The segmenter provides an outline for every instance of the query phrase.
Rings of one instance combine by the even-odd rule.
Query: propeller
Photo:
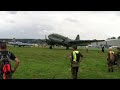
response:
[[[51,46],[51,41],[48,39],[47,38],[46,34],[45,36],[45,40],[48,45],[50,44]]]
[[[47,36],[45,34],[45,39],[47,42]]]

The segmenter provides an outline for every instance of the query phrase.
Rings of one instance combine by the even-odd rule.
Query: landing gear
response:
[[[66,50],[69,50],[69,47],[66,47]]]
[[[52,49],[52,45],[48,48],[51,49]]]

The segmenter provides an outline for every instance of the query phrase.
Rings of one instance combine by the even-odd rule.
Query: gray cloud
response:
[[[15,21],[14,20],[10,20],[7,22],[11,23],[15,23]]]
[[[6,11],[10,14],[17,14],[19,12],[17,11]]]
[[[0,34],[0,38],[33,38],[38,39],[43,38],[44,39],[46,34],[47,35],[50,33],[54,32],[54,28],[52,26],[48,25],[38,25],[40,26],[36,25],[30,26],[32,25],[28,26],[30,25],[27,26],[24,26],[20,27],[22,26],[13,27],[11,28],[11,32],[10,30],[4,31],[3,30]]]
[[[81,39],[105,39],[109,37],[110,36],[118,36],[120,32],[119,30],[120,28],[119,24],[120,22],[120,17],[116,14],[119,14],[120,12],[98,12],[91,12],[83,11],[85,12],[79,11],[65,11],[67,12],[57,11],[23,11],[25,12],[19,11],[11,11],[7,12],[0,12],[0,38],[14,38],[12,37],[19,38],[44,38],[46,34],[47,35],[51,33],[56,33],[61,34],[68,37],[72,39],[75,39],[76,35],[80,33]]]
[[[76,22],[74,23],[79,22],[78,20],[70,18],[66,18],[63,20],[71,22]]]
[[[118,16],[120,16],[120,11],[114,11],[114,13]]]

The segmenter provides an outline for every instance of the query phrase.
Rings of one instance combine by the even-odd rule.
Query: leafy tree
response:
[[[117,38],[120,39],[120,36]]]
[[[116,37],[111,37],[111,39],[116,39]]]

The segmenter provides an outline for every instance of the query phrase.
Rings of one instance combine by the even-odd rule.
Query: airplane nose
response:
[[[47,36],[49,37],[47,38],[51,38],[53,35],[53,34],[51,34]]]

